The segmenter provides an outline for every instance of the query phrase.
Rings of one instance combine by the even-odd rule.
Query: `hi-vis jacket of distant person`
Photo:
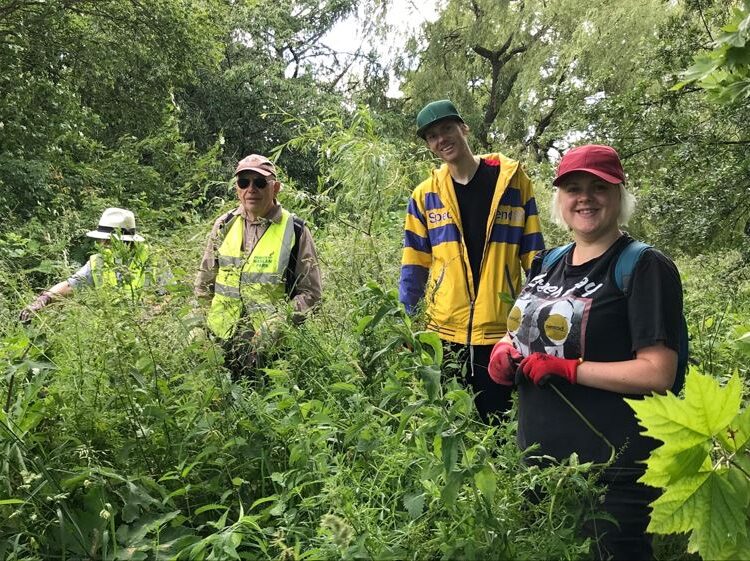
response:
[[[487,345],[496,343],[506,333],[506,318],[522,284],[521,268],[528,271],[535,253],[544,247],[531,183],[517,161],[496,153],[480,156],[493,165],[499,164],[500,170],[489,215],[479,283],[476,291],[466,248],[463,239],[463,229],[457,201],[448,167],[444,164],[415,189],[409,202],[405,225],[405,234],[400,283],[400,301],[412,312],[422,297],[426,299],[427,328],[436,332],[443,340],[466,345]]]
[[[94,254],[88,260],[92,283],[95,288],[110,287],[119,287],[135,293],[148,284],[156,284],[154,277],[154,267],[155,263],[151,257],[147,246],[142,242],[130,249],[131,254],[127,263],[118,264],[118,259],[109,247],[102,249],[100,253]]]
[[[281,209],[281,220],[270,225],[249,256],[245,256],[242,247],[245,227],[243,215],[235,215],[226,227],[226,235],[218,249],[218,257],[219,267],[214,286],[214,295],[207,318],[207,325],[215,335],[225,340],[232,335],[244,313],[251,318],[254,314],[273,313],[275,303],[285,296],[285,285],[284,274],[289,265],[290,257],[295,241],[293,216],[286,209]]]
[[[142,236],[136,233],[135,218],[133,212],[126,209],[112,207],[104,210],[96,229],[87,232],[86,236],[99,241],[99,252],[91,256],[85,265],[69,278],[44,291],[20,313],[19,318],[22,322],[28,322],[36,313],[56,299],[69,296],[77,287],[89,285],[98,289],[118,287],[131,297],[141,297],[144,286],[162,284],[167,281],[168,274],[162,274],[158,280],[156,276],[156,262],[150,254]]]

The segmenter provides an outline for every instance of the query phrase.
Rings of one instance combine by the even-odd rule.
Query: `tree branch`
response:
[[[712,43],[714,42],[714,39],[711,32],[704,15],[701,4],[700,0],[697,0],[696,2],[701,20],[702,20],[704,27]]]
[[[642,148],[621,156],[621,159],[626,159],[639,154],[658,148],[676,146],[689,143],[687,141],[679,140],[669,142],[661,143]],[[708,145],[750,145],[750,140],[743,140],[731,141],[727,140],[715,141],[702,141],[691,137],[689,144]]]

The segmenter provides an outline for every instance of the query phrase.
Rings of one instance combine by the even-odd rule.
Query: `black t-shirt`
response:
[[[529,273],[529,281],[516,302],[508,318],[508,329],[514,343],[524,356],[536,352],[597,362],[611,362],[631,360],[637,350],[662,342],[671,349],[678,350],[681,327],[682,289],[679,274],[673,263],[658,250],[648,249],[639,259],[633,272],[628,297],[616,286],[614,270],[620,252],[633,239],[626,235],[616,241],[602,256],[577,266],[569,264],[572,250],[545,273],[540,272],[545,251],[536,256]],[[623,397],[636,398],[641,396],[621,394],[580,385],[573,385],[556,378],[550,381],[570,402],[577,412],[550,387],[539,387],[526,380],[519,385],[519,446],[525,449],[535,443],[541,446],[534,454],[549,455],[562,461],[575,451],[582,461],[605,462],[611,454],[606,442],[589,428],[579,415],[583,416],[612,443],[618,455],[614,465],[604,477],[633,476],[644,469],[636,463],[645,460],[657,442],[642,435],[633,411],[624,401]]]
[[[475,174],[467,184],[462,184],[453,179],[453,183],[459,208],[464,240],[467,250],[476,293],[478,286],[487,230],[487,223],[500,169],[499,165],[490,165],[482,158]]]

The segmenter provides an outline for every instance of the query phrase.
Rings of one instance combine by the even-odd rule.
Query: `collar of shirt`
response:
[[[276,200],[271,210],[263,217],[252,219],[249,218],[242,205],[238,206],[234,213],[236,215],[242,215],[248,224],[258,225],[270,222],[273,223],[279,223],[282,218],[282,206]]]

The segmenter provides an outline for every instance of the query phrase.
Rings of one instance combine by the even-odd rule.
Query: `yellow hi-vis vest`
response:
[[[273,304],[284,298],[285,292],[284,273],[288,266],[295,237],[292,214],[282,208],[282,217],[279,223],[271,223],[250,254],[244,254],[242,247],[245,225],[244,218],[239,214],[227,224],[228,230],[218,251],[219,268],[215,283],[214,295],[207,319],[208,328],[219,338],[228,339],[233,335],[242,317],[257,318],[274,310]]]
[[[90,256],[89,260],[94,288],[111,287],[119,287],[133,291],[141,289],[146,283],[146,278],[150,264],[149,253],[145,244],[137,243],[133,248],[133,255],[128,264],[117,263],[114,255],[108,247],[101,252]],[[120,274],[118,279],[118,271]]]

